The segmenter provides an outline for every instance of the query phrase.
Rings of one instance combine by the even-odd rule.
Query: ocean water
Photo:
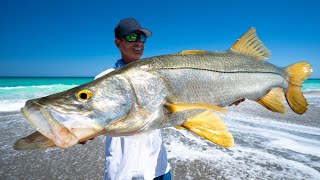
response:
[[[298,116],[286,105],[288,111],[284,114],[270,112],[255,102],[247,100],[237,106],[227,107],[228,113],[220,115],[225,122],[227,127],[234,137],[235,141],[234,147],[227,149],[216,146],[211,143],[196,136],[186,130],[178,130],[174,128],[167,128],[163,130],[165,144],[168,154],[173,179],[309,179],[320,179],[320,79],[310,79],[305,81],[302,87],[303,92],[309,104],[307,113]],[[84,145],[77,145],[64,150],[58,148],[35,151],[17,151],[12,148],[13,143],[18,139],[23,137],[34,131],[22,116],[19,110],[23,107],[26,100],[45,96],[66,90],[93,80],[93,78],[0,78],[0,179],[102,179],[104,164],[104,137],[100,136]]]
[[[84,84],[93,80],[93,78],[0,78],[0,112],[7,111],[15,111],[20,109],[28,99],[32,99],[41,97],[60,92],[70,89],[79,85]]]

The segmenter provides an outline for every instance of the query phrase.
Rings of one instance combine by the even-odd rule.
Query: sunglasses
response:
[[[126,35],[122,36],[125,37],[126,41],[129,42],[136,42],[139,38],[141,42],[144,43],[146,42],[146,35],[142,33],[143,34],[138,34],[133,32],[131,33],[130,33]]]

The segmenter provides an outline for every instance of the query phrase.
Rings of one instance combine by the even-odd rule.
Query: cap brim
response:
[[[122,32],[123,35],[126,35],[132,32],[139,31],[143,32],[146,36],[147,37],[151,37],[152,34],[150,30],[149,32],[149,30],[144,28],[139,28],[141,29],[133,29],[129,30],[126,32]]]
[[[137,29],[142,32],[147,36],[145,37],[151,37],[152,35],[151,31],[147,30],[149,29],[145,29],[141,28],[143,29]]]

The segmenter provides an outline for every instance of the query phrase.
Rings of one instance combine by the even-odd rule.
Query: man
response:
[[[164,179],[164,180],[171,179],[170,168],[167,158],[167,154],[163,144],[162,134],[160,128],[152,132],[132,136],[120,137],[106,137],[106,166],[104,179],[130,180],[133,179],[144,179],[148,180],[157,179],[157,180]],[[118,48],[121,54],[121,59],[116,62],[115,68],[116,69],[140,59],[144,51],[144,46],[146,42],[146,38],[151,36],[151,32],[147,29],[141,27],[139,23],[134,18],[128,18],[120,21],[114,30],[115,36],[115,44]],[[115,69],[113,69],[109,69],[99,74],[96,78],[97,78]]]

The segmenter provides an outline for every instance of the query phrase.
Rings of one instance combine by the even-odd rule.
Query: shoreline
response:
[[[320,154],[318,150],[320,146],[320,123],[318,119],[320,115],[320,108],[310,105],[309,110],[303,115],[296,115],[287,106],[287,113],[283,115],[276,113],[270,112],[255,102],[246,101],[237,106],[228,107],[225,115],[221,116],[230,132],[234,135],[235,143],[234,147],[228,149],[219,147],[185,130],[177,130],[173,128],[167,128],[162,131],[164,136],[164,144],[166,148],[171,166],[171,173],[173,179],[237,179],[281,179],[285,178],[300,179],[320,179]],[[5,179],[103,179],[104,169],[104,136],[99,136],[83,145],[76,145],[67,149],[54,148],[45,150],[25,151],[17,151],[12,148],[14,142],[34,131],[18,110],[8,112],[0,112],[0,162],[0,176]],[[290,124],[297,125],[292,127]]]

